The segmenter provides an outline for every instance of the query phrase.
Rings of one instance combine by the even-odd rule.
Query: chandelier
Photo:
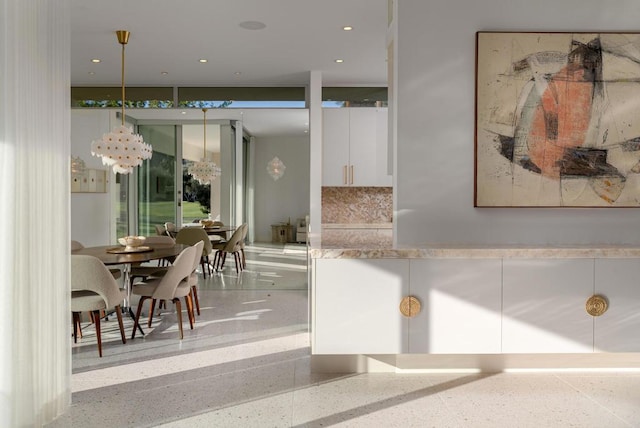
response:
[[[276,156],[267,164],[267,171],[274,181],[275,181],[282,177],[284,174],[286,167],[282,161]]]
[[[202,184],[208,184],[221,175],[221,168],[216,165],[213,161],[207,161],[206,140],[206,116],[207,108],[203,108],[204,116],[204,150],[203,157],[200,162],[193,163],[188,169],[188,173],[193,176],[196,180]]]
[[[84,174],[86,170],[86,165],[84,161],[79,157],[77,157],[71,156],[71,164],[70,162],[71,173],[72,177],[80,176]]]
[[[128,42],[130,32],[123,30],[116,31],[118,42],[122,45],[121,80],[122,101],[121,108],[121,125],[117,127],[111,132],[103,135],[102,140],[97,140],[92,143],[92,155],[101,157],[104,165],[112,166],[114,173],[128,174],[133,172],[133,168],[141,165],[143,161],[152,157],[152,147],[148,144],[144,143],[142,136],[133,133],[132,128],[125,126],[125,81],[124,77],[125,63],[125,46]]]

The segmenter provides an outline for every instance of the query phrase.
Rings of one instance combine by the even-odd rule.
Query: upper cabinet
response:
[[[388,187],[392,186],[392,176],[387,174],[387,108],[335,108],[333,109],[323,109],[323,186],[381,186]]]

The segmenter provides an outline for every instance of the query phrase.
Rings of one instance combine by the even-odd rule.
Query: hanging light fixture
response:
[[[219,167],[212,161],[207,161],[206,140],[206,116],[207,108],[203,108],[204,116],[204,151],[202,161],[193,163],[188,169],[188,173],[192,175],[196,180],[202,184],[208,184],[221,175],[221,168]]]
[[[282,177],[284,174],[286,167],[282,161],[276,156],[267,164],[267,171],[274,181],[275,181]]]
[[[116,31],[118,42],[122,45],[121,80],[122,101],[121,110],[121,125],[117,127],[110,133],[104,134],[101,140],[94,141],[92,144],[92,155],[102,157],[103,164],[112,167],[114,173],[127,174],[133,172],[133,168],[141,165],[143,160],[152,158],[152,149],[150,145],[143,142],[142,136],[133,133],[132,129],[125,125],[125,80],[124,76],[125,64],[125,46],[128,42],[130,32],[123,30]]]
[[[80,176],[84,174],[86,170],[86,165],[84,161],[79,157],[77,157],[71,156],[71,161],[70,165],[71,173],[72,177],[75,177]]]

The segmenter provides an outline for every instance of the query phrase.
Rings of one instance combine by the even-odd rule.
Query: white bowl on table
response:
[[[124,246],[126,251],[134,251],[145,243],[147,237],[141,236],[127,236],[117,239],[119,243]]]

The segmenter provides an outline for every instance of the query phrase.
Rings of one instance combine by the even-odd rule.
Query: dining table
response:
[[[145,246],[135,247],[130,249],[124,246],[116,245],[108,245],[102,246],[86,247],[72,251],[71,254],[78,255],[88,255],[96,257],[107,266],[116,265],[122,265],[123,269],[123,284],[126,291],[126,298],[123,306],[123,310],[130,315],[132,319],[135,319],[130,303],[131,297],[131,293],[130,274],[132,265],[179,255],[183,250],[190,246],[183,244],[149,244]],[[142,329],[138,324],[139,333],[144,334]]]

